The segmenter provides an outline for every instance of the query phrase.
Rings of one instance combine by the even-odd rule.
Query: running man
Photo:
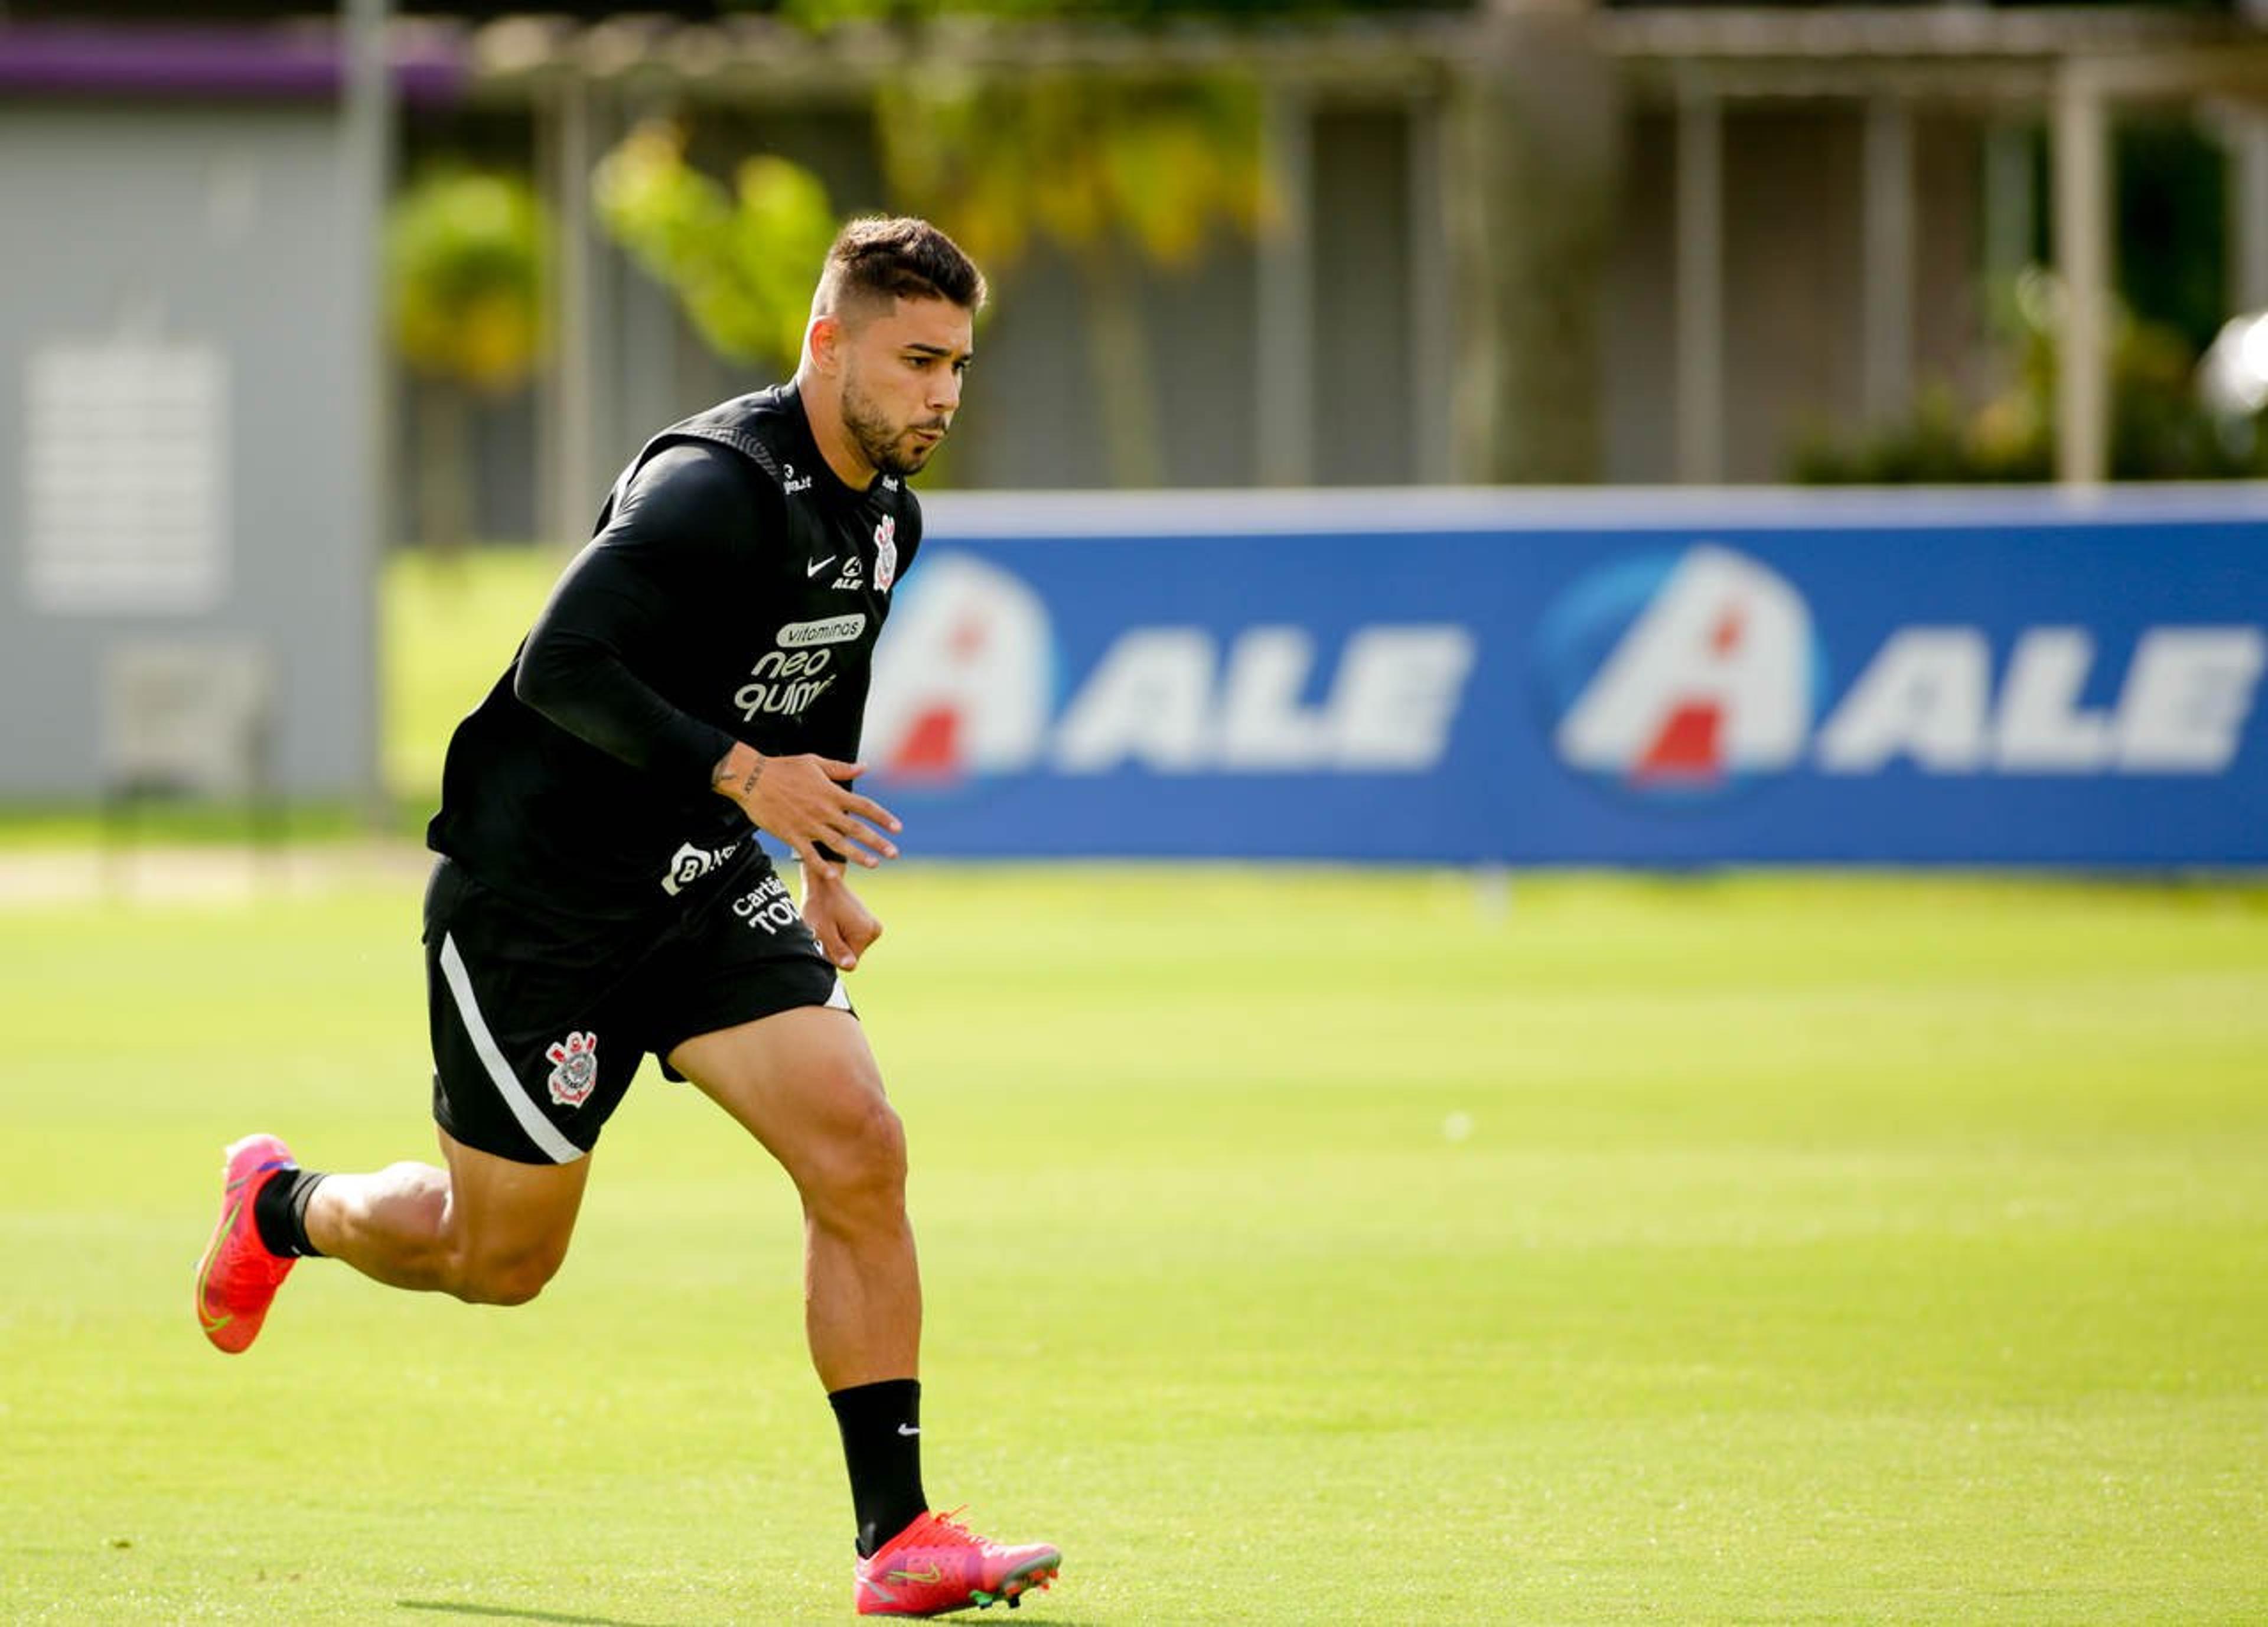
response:
[[[903,482],[924,466],[957,412],[984,279],[955,244],[924,221],[873,218],[851,222],[829,250],[792,381],[724,403],[656,435],[616,480],[591,543],[565,571],[508,669],[450,743],[423,918],[440,1167],[409,1162],[364,1175],[307,1171],[274,1135],[250,1135],[227,1149],[222,1216],[196,1275],[205,1335],[225,1352],[246,1350],[298,1259],[329,1255],[382,1283],[501,1305],[533,1299],[563,1263],[600,1131],[645,1053],[712,1098],[786,1169],[803,1202],[808,1349],[840,1425],[858,1524],[854,1599],[860,1614],[931,1616],[1046,1587],[1061,1563],[1053,1546],[996,1544],[928,1510],[919,1458],[920,1284],[904,1198],[906,1143],[843,982],[882,931],[844,875],[896,856],[899,820],[852,787],[874,641],[921,538],[920,508]],[[799,909],[755,838],[760,828],[796,852],[805,882]]]

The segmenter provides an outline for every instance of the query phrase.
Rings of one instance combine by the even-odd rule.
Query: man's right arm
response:
[[[607,525],[563,573],[537,619],[521,653],[513,691],[518,699],[564,730],[624,761],[688,788],[708,783],[734,742],[731,735],[680,709],[640,677],[633,665],[645,653],[666,648],[670,638],[692,636],[700,571],[729,557],[725,544],[755,524],[754,500],[744,478],[720,460],[726,455],[680,447],[659,453],[623,491]],[[716,581],[708,591],[726,591],[726,583]]]
[[[712,788],[737,802],[752,823],[787,841],[811,874],[830,880],[839,876],[839,859],[843,854],[868,868],[898,855],[898,849],[878,832],[899,832],[902,825],[884,806],[854,791],[848,783],[862,773],[865,765],[807,755],[766,757],[743,743],[736,743],[715,768]]]
[[[516,697],[565,730],[623,760],[680,785],[704,785],[733,801],[752,822],[785,842],[815,871],[834,873],[821,845],[870,867],[897,851],[874,831],[901,828],[887,810],[840,782],[856,777],[859,766],[806,755],[772,758],[677,707],[637,675],[635,662],[715,625],[691,608],[747,588],[733,543],[762,533],[765,523],[751,481],[720,451],[689,446],[666,449],[652,460],[623,492],[606,527],[563,574],[523,647],[514,689]]]

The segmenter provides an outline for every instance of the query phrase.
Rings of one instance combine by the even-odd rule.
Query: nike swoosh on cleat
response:
[[[887,1573],[890,1580],[925,1585],[934,1584],[943,1580],[943,1572],[938,1564],[931,1564],[919,1572],[895,1570]]]
[[[226,1313],[215,1320],[208,1308],[207,1290],[210,1268],[220,1242],[232,1228],[244,1200],[239,1192],[222,1218],[200,1268],[197,1286],[198,1308],[201,1320],[207,1332],[215,1331],[228,1325],[233,1319],[232,1313]],[[231,1186],[232,1194],[244,1183],[240,1181]]]

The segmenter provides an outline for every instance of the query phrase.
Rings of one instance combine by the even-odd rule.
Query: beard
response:
[[[947,425],[937,418],[918,425],[893,425],[881,408],[863,392],[855,366],[846,371],[842,393],[842,410],[844,425],[867,462],[882,473],[902,478],[917,473],[927,463],[936,443],[925,445],[909,440],[914,429],[932,429],[943,433]]]

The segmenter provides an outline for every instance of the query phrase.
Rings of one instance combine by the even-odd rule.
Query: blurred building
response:
[[[387,76],[374,28],[351,55],[331,30],[235,34],[0,26],[0,218],[7,221],[0,304],[0,795],[13,798],[195,793],[237,797],[372,792],[376,759],[372,576],[377,539],[378,248]],[[395,62],[392,93],[448,93],[458,76],[447,60]]]
[[[1470,7],[1098,6],[1121,21],[799,31],[758,8],[711,4],[618,17],[583,3],[531,18],[485,4],[397,23],[398,48],[457,63],[460,92],[404,112],[401,164],[455,151],[532,170],[556,207],[560,347],[533,396],[476,414],[483,535],[575,535],[614,470],[652,426],[762,378],[711,357],[660,289],[592,228],[589,167],[636,120],[658,112],[688,116],[709,154],[775,150],[816,170],[843,211],[890,206],[873,131],[902,75],[1074,70],[1100,76],[1177,70],[1252,75],[1262,87],[1280,212],[1259,240],[1220,242],[1191,270],[1137,272],[1160,474],[1174,486],[1423,482],[1760,482],[1786,477],[1793,440],[1807,425],[1859,426],[1899,414],[1926,380],[1982,390],[1995,363],[1990,299],[2026,262],[2051,257],[2071,281],[2064,474],[2082,480],[2102,472],[2103,299],[2144,267],[2113,253],[2121,236],[2213,263],[2218,314],[2268,304],[2268,35],[2256,11],[2227,6],[1598,6],[1585,0],[1482,0]],[[974,400],[943,477],[982,487],[1094,487],[1117,478],[1105,447],[1107,392],[1084,341],[1094,315],[1074,268],[1043,250],[1002,278]],[[2204,152],[2210,206],[2118,218],[2117,131],[2149,124]],[[18,38],[69,5],[11,7]],[[127,10],[179,17],[187,1],[139,0]],[[221,0],[203,14],[257,12]]]
[[[2103,299],[2117,281],[2114,136],[2121,128],[2172,129],[2226,179],[2204,208],[2153,222],[2146,196],[2125,232],[2154,253],[2215,260],[2226,310],[2268,304],[2268,37],[2247,14],[2194,8],[1587,6],[1569,0],[1503,0],[1473,11],[1395,11],[1258,30],[1192,24],[1160,33],[1098,26],[974,30],[917,44],[887,33],[815,41],[770,22],[490,23],[468,36],[480,100],[527,115],[544,166],[576,166],[645,111],[674,107],[812,164],[848,208],[887,205],[871,135],[877,90],[941,55],[960,72],[1076,64],[1092,72],[1232,70],[1256,74],[1270,100],[1270,154],[1286,208],[1262,241],[1219,248],[1193,274],[1145,273],[1142,293],[1168,484],[1391,484],[1417,481],[1767,481],[1786,477],[1792,440],[1806,424],[1859,425],[1902,412],[1925,379],[1981,389],[1994,357],[1988,300],[2028,262],[2051,258],[2075,284],[2065,474],[2084,479],[2102,470]],[[1008,278],[952,472],[970,485],[1077,487],[1109,483],[1078,278],[1044,260]],[[684,344],[658,294],[573,224],[574,189],[561,185],[587,320],[589,404],[553,418],[555,467],[589,466],[571,489],[591,491],[644,426],[739,383]]]

